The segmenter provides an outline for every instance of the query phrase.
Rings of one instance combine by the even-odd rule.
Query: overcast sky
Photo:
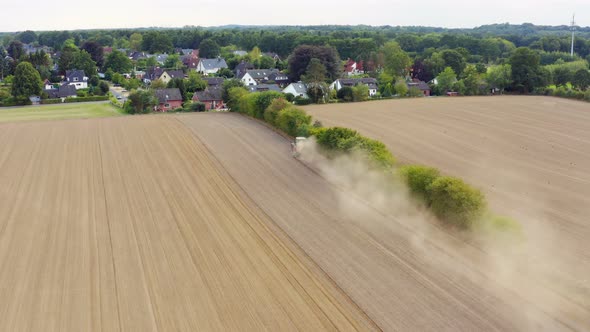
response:
[[[232,24],[255,25],[277,25],[356,24],[404,26],[415,25],[445,27],[473,27],[486,24],[510,22],[516,24],[528,22],[540,25],[556,25],[569,24],[573,12],[577,12],[577,21],[579,26],[590,26],[590,0],[495,0],[483,1],[453,0],[391,1],[363,0],[359,1],[309,0],[282,1],[242,0],[178,0],[174,1],[100,0],[96,1],[74,0],[2,0],[0,7],[0,31],[48,30],[143,27],[181,27],[186,25],[209,26]]]

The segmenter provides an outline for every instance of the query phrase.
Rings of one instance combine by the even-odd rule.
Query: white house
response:
[[[373,96],[377,94],[378,87],[377,84],[377,80],[374,78],[356,78],[354,79],[339,79],[333,82],[329,87],[330,89],[334,89],[337,91],[346,86],[351,88],[359,84],[366,84],[369,88],[369,96]]]
[[[278,69],[254,69],[250,70],[246,70],[242,77],[239,77],[243,83],[247,86],[251,85],[255,85],[268,82],[268,81],[273,79],[273,75],[278,73]]]
[[[290,93],[294,95],[296,97],[301,97],[309,100],[309,96],[307,94],[307,87],[304,83],[300,82],[296,82],[298,83],[292,83],[287,86],[282,92],[286,94],[286,93]]]
[[[202,74],[208,75],[217,73],[220,69],[224,68],[228,68],[226,61],[223,58],[220,57],[213,59],[208,59],[200,58],[199,63],[196,68],[196,71]]]
[[[82,70],[67,70],[66,73],[66,81],[68,85],[74,85],[77,91],[79,89],[84,89],[88,88],[88,77],[86,77],[84,71]]]

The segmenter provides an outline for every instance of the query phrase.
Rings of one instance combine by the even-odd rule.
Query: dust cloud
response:
[[[340,207],[347,220],[370,233],[387,248],[387,241],[406,241],[416,260],[438,270],[440,274],[452,279],[459,284],[464,283],[477,285],[481,291],[479,295],[490,294],[505,303],[507,310],[517,314],[521,321],[517,323],[521,330],[535,331],[542,330],[583,330],[590,325],[590,275],[561,261],[557,253],[560,245],[549,222],[539,222],[547,216],[531,212],[526,215],[514,216],[522,226],[522,231],[502,232],[483,225],[471,231],[460,231],[451,229],[440,222],[418,201],[411,196],[407,187],[394,171],[388,174],[370,169],[361,154],[356,152],[325,158],[313,137],[302,143],[299,160],[338,187]]]

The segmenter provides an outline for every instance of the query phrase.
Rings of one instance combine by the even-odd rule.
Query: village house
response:
[[[415,88],[419,89],[425,97],[426,96],[430,96],[431,94],[431,90],[429,86],[426,82],[418,80],[419,79],[415,79],[407,83],[407,85],[408,89]]]
[[[193,102],[200,102],[205,104],[205,109],[208,110],[220,109],[225,107],[222,98],[222,90],[221,86],[211,86],[203,91],[199,91],[195,92],[192,98]]]
[[[248,62],[242,61],[234,68],[234,71],[235,77],[239,77],[243,76],[246,72],[247,70],[251,70],[255,69],[255,66],[252,64]]]
[[[76,88],[74,85],[64,84],[62,85],[61,85],[56,88],[52,87],[48,89],[44,89],[43,92],[47,94],[48,98],[53,99],[60,98],[64,99],[65,98],[76,98],[77,96]]]
[[[271,77],[275,77],[279,73],[277,69],[254,69],[252,70],[247,70],[241,77],[237,76],[246,86],[255,85],[259,84],[266,83],[272,80]]]
[[[329,87],[338,91],[343,87],[353,87],[359,84],[366,84],[369,88],[369,96],[375,96],[377,93],[378,87],[377,83],[377,79],[373,78],[355,78],[351,79],[349,78],[347,79],[339,79],[333,82]]]
[[[168,89],[155,89],[156,98],[158,99],[158,105],[154,108],[158,111],[164,112],[172,110],[182,106],[183,101],[182,96],[178,88],[172,88]]]
[[[274,71],[269,77],[269,82],[273,82],[277,84],[279,87],[284,88],[290,83],[290,81],[289,77],[285,74],[278,71]]]
[[[353,60],[350,59],[349,58],[344,66],[344,70],[345,76],[350,76],[359,75],[364,73],[363,65],[362,61],[357,62]]]
[[[217,73],[220,69],[224,68],[228,68],[226,61],[223,58],[219,57],[218,58],[212,59],[207,59],[201,58],[197,66],[196,71],[200,73],[205,75],[209,75]]]
[[[286,88],[284,88],[282,92],[286,94],[290,93],[296,97],[301,97],[305,99],[309,99],[309,97],[307,94],[307,87],[304,83],[300,82],[296,82],[298,83],[293,83],[289,84]]]
[[[262,54],[265,56],[267,56],[275,60],[275,61],[279,61],[281,60],[278,54],[273,52],[266,52]]]
[[[88,77],[86,77],[84,71],[82,70],[68,70],[67,69],[65,79],[66,77],[66,82],[67,84],[75,86],[76,89],[84,89],[88,88]]]
[[[169,82],[173,79],[176,78],[184,79],[184,74],[182,70],[164,70],[160,76],[158,78],[167,84]]]
[[[225,80],[225,78],[221,77],[206,77],[202,78],[207,82],[208,87],[213,87],[222,86]]]
[[[245,87],[250,91],[248,92],[260,92],[271,91],[282,92],[281,88],[277,85],[275,84],[260,84],[256,85],[253,85]]]

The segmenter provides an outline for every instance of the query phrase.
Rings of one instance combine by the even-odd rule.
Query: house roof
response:
[[[179,89],[177,88],[170,88],[168,89],[159,89],[155,90],[155,93],[158,100],[160,104],[167,103],[165,102],[171,101],[175,101],[179,100],[182,101],[182,96]]]
[[[183,79],[184,78],[184,74],[182,70],[165,70],[161,73],[163,74],[165,72],[172,78],[179,78]]]
[[[66,70],[66,75],[67,81],[74,81],[74,78],[78,78],[78,81],[82,82],[83,81],[85,76],[86,76],[83,70],[79,70],[73,69],[75,70]]]
[[[223,77],[204,77],[204,79],[207,83],[209,87],[222,85],[225,80]]]
[[[278,73],[278,69],[251,69],[253,70],[248,70],[244,73],[242,74],[240,78],[242,78],[246,73],[250,75],[253,79],[258,80],[270,80],[269,77],[273,74]]]
[[[220,58],[210,59],[201,58],[200,61],[205,70],[211,70],[215,69],[228,68],[226,61],[222,58],[218,57]]]
[[[303,94],[307,93],[307,86],[303,83],[300,82],[296,83],[292,83],[290,84],[298,94]]]
[[[280,61],[280,58],[277,53],[271,52],[266,52],[264,53],[262,54],[264,55],[275,59],[279,59]]]
[[[359,84],[364,84],[368,85],[370,89],[376,89],[377,87],[377,79],[373,78],[355,78],[351,79],[340,79],[336,80],[339,81],[342,86],[347,86],[351,87],[356,85]]]
[[[44,89],[43,91],[47,93],[50,99],[51,98],[64,98],[68,97],[77,96],[76,88],[74,85],[66,84],[65,84],[60,86],[56,89]]]
[[[203,91],[196,91],[194,94],[192,99],[195,100],[203,102],[210,101],[221,101],[222,99],[222,88],[218,86],[212,86],[214,87],[209,87]]]
[[[276,71],[269,75],[269,80],[277,82],[279,82],[283,81],[287,82],[289,81],[289,77],[287,75],[277,71]]]
[[[161,76],[164,71],[164,70],[159,67],[149,67],[146,71],[145,79],[146,78],[150,80],[153,80],[157,79]]]
[[[234,68],[234,72],[238,77],[243,76],[244,73],[248,70],[256,68],[254,66],[254,65],[248,62],[242,61]]]
[[[273,91],[282,92],[281,88],[276,84],[257,84],[259,85],[251,86],[247,86],[247,87],[250,92],[254,92]]]
[[[423,81],[414,81],[412,82],[408,82],[407,84],[408,88],[416,87],[420,89],[422,91],[429,91],[431,90],[427,83]]]

